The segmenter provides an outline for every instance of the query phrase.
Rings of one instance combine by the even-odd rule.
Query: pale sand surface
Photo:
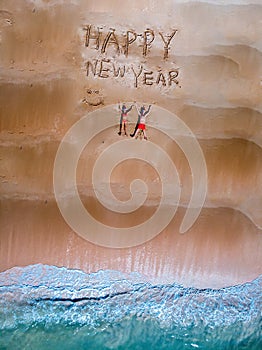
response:
[[[37,263],[65,266],[91,272],[103,269],[114,269],[126,272],[137,271],[153,279],[203,287],[221,287],[250,281],[262,273],[262,109],[261,86],[262,67],[261,22],[261,5],[259,1],[229,1],[207,2],[165,1],[164,11],[160,1],[81,1],[29,1],[2,0],[0,7],[0,184],[1,197],[0,270]],[[198,220],[186,235],[179,234],[179,227],[191,194],[192,184],[190,169],[183,153],[175,143],[156,130],[148,130],[150,141],[160,145],[176,164],[181,180],[181,206],[174,218],[164,231],[152,240],[140,246],[126,249],[111,249],[97,246],[78,236],[64,221],[55,202],[53,187],[53,166],[59,143],[72,125],[90,112],[111,104],[117,105],[118,101],[139,101],[148,104],[153,103],[174,113],[186,123],[197,137],[206,159],[208,175],[208,191],[204,207]],[[111,26],[120,37],[128,28],[142,32],[147,28],[153,28],[156,34],[161,30],[169,34],[174,26],[178,29],[167,61],[163,60],[163,47],[156,38],[145,63],[142,59],[140,46],[133,44],[128,59],[116,57],[116,62],[138,65],[142,62],[155,72],[160,66],[165,70],[179,68],[179,87],[164,89],[157,86],[145,86],[140,79],[138,89],[134,88],[134,77],[130,73],[125,80],[85,77],[85,60],[97,58],[99,51],[84,47],[85,33],[83,27],[88,24],[103,26],[103,36]],[[116,214],[103,208],[94,196],[91,180],[91,169],[99,154],[109,145],[119,140],[117,126],[102,132],[86,147],[80,159],[77,171],[78,188],[85,206],[96,219],[108,225],[126,227],[140,223],[155,212],[161,193],[156,172],[141,161],[130,161],[115,168],[111,177],[112,190],[121,201],[130,198],[129,185],[134,178],[142,178],[147,182],[150,195],[144,207],[129,215]],[[133,129],[137,114],[131,111],[129,131]]]
[[[182,235],[177,232],[179,223],[184,210],[179,210],[175,218],[170,224],[167,229],[151,241],[137,247],[125,249],[114,249],[99,247],[79,237],[65,223],[56,205],[52,202],[4,201],[1,210],[2,214],[1,243],[1,270],[5,270],[13,266],[22,266],[39,263],[81,269],[87,272],[93,272],[102,269],[113,269],[125,272],[136,271],[149,277],[153,280],[158,280],[164,282],[175,282],[202,287],[219,287],[246,282],[253,279],[261,273],[261,231],[255,228],[253,224],[240,213],[230,209],[204,209],[198,221],[188,233]]]

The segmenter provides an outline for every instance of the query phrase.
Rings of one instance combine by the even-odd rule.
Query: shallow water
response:
[[[176,284],[168,285],[155,285],[145,282],[144,278],[137,274],[125,275],[115,271],[101,271],[95,274],[88,275],[80,271],[41,265],[36,265],[23,268],[15,268],[0,274],[0,349],[97,349],[247,349],[262,349],[261,332],[262,321],[261,312],[262,299],[261,294],[262,276],[251,283],[219,290],[186,288]]]

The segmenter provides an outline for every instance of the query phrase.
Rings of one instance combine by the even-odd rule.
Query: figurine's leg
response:
[[[134,137],[137,131],[139,123],[136,123],[135,129],[134,130],[132,134],[129,135],[132,137]]]
[[[119,130],[118,135],[121,135],[122,126],[122,122],[119,126]]]
[[[141,130],[139,129],[137,129],[135,133],[134,137],[137,139],[139,131]]]
[[[125,136],[128,136],[126,130],[126,123],[124,123],[124,130]]]

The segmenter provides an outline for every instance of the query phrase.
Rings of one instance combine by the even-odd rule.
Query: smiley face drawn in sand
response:
[[[95,107],[96,106],[104,105],[104,98],[102,94],[99,90],[95,89],[91,89],[90,88],[86,89],[86,95],[82,101],[83,101],[83,103],[87,104],[87,105]]]
[[[13,16],[11,12],[4,10],[0,10],[0,28],[11,25],[14,23],[13,18]]]

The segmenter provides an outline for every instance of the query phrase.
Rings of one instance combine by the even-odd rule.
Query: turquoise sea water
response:
[[[46,349],[50,350],[63,349],[179,349],[245,349],[262,350],[261,330],[262,322],[261,311],[262,299],[261,294],[262,276],[250,283],[220,290],[185,288],[177,284],[167,285],[154,285],[145,282],[143,278],[137,274],[125,275],[115,271],[104,271],[94,274],[88,275],[80,271],[41,265],[36,265],[23,268],[16,268],[0,274],[0,349]]]

